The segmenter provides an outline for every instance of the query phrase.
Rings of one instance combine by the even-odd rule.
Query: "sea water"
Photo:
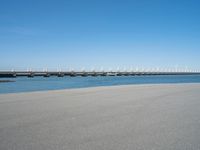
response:
[[[9,78],[0,78],[0,80],[12,80],[16,82],[10,82],[0,83],[0,93],[12,93],[25,92],[36,91],[51,90],[66,89],[77,88],[92,87],[105,86],[120,85],[141,84],[152,84],[173,83],[200,83],[200,75],[160,75],[156,76],[110,76],[88,77],[67,77],[69,76],[61,77],[37,77],[31,78],[25,77]]]

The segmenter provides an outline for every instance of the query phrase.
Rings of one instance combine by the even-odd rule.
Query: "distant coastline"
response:
[[[0,83],[4,83],[11,82],[16,82],[13,80],[0,80]]]

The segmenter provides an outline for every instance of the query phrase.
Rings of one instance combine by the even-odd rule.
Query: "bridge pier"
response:
[[[30,72],[27,76],[30,78],[33,78],[34,77],[34,73]]]
[[[92,72],[91,76],[95,77],[99,75],[95,72]]]
[[[57,75],[59,77],[64,77],[64,74],[59,72]]]
[[[89,75],[85,72],[84,72],[80,74],[80,76],[85,77],[87,77]]]
[[[50,75],[51,74],[47,73],[42,76],[44,77],[50,77]]]
[[[102,72],[102,74],[100,71],[99,75],[102,76],[106,76],[106,72]]]
[[[122,76],[122,74],[121,73],[117,73],[116,76]]]
[[[73,71],[68,74],[66,75],[69,75],[71,77],[75,77],[76,75]]]

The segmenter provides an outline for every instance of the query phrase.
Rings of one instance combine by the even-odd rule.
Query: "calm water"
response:
[[[51,77],[47,78],[41,77],[36,77],[32,78],[22,77],[12,78],[8,80],[13,80],[17,82],[0,83],[0,93],[12,93],[23,92],[34,91],[51,90],[62,89],[79,88],[88,87],[105,86],[118,85],[139,84],[150,84],[171,83],[200,83],[200,75],[190,75],[184,76],[185,75],[181,76],[131,76],[127,77],[123,76],[119,77],[61,77],[63,78],[55,77]],[[5,78],[1,78],[0,80],[3,79],[7,79]]]

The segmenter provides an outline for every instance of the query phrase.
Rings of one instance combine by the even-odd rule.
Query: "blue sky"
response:
[[[200,8],[200,1],[196,0],[0,0],[0,70],[7,70],[14,69],[23,70],[28,68],[37,69],[47,68],[50,70],[54,70],[58,68],[65,69],[73,68],[74,69],[80,69],[84,67],[85,69],[98,68],[104,67],[105,69],[137,67],[145,68],[166,67],[187,67],[196,69],[200,69]]]

